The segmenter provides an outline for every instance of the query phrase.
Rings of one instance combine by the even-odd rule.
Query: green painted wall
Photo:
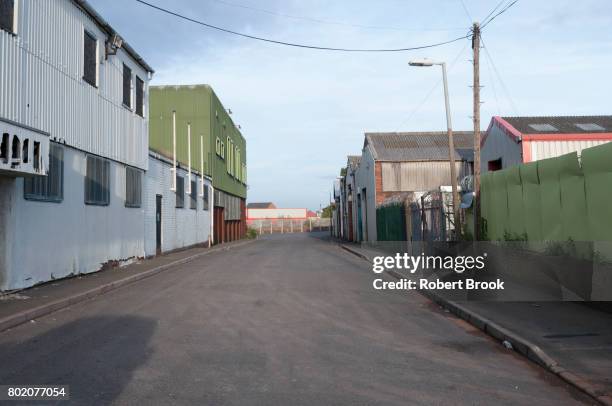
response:
[[[234,124],[230,116],[210,86],[206,85],[195,85],[191,86],[162,86],[150,88],[149,113],[150,119],[149,148],[169,158],[173,157],[172,132],[172,111],[176,110],[177,152],[177,159],[181,165],[186,167],[188,163],[188,142],[187,123],[191,123],[191,157],[193,170],[202,171],[213,178],[213,187],[246,199],[246,141]],[[217,138],[222,141],[225,150],[223,156],[217,153]],[[204,138],[204,168],[201,167],[201,134]],[[233,164],[230,172],[229,163]],[[228,148],[228,141],[232,148]]]

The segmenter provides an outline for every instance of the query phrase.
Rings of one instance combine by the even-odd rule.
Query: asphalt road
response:
[[[231,251],[215,253],[145,280],[0,334],[0,384],[70,384],[72,403],[97,404],[298,405],[521,404],[560,405],[592,402],[557,378],[535,366],[439,308],[417,293],[379,292],[370,287],[374,275],[365,262],[345,252],[319,235],[293,235],[269,237]]]

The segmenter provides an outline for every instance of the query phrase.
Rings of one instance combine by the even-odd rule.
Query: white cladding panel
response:
[[[247,219],[268,219],[291,218],[307,218],[307,209],[303,208],[277,208],[273,209],[247,209]]]
[[[105,59],[104,44],[108,37],[94,21],[70,0],[20,0],[16,2],[17,12],[16,36],[0,30],[0,117],[50,133],[50,138],[76,148],[144,169],[147,169],[148,141],[148,73],[122,49]],[[139,116],[122,104],[122,85],[123,63],[132,69],[132,100],[135,105],[135,75],[143,80],[145,91],[144,106],[145,119]],[[98,42],[98,87],[92,86],[83,80],[84,63],[83,45],[85,29],[94,35]]]
[[[609,142],[605,140],[571,140],[569,141],[531,141],[531,159],[534,161],[543,159],[556,157],[573,152],[577,152],[579,156],[583,149],[603,144]]]

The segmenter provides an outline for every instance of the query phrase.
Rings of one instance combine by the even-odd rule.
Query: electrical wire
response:
[[[185,16],[167,9],[163,8],[142,0],[134,0],[137,2],[162,12],[193,23],[223,32],[254,40],[292,47],[329,51],[348,52],[401,52],[425,49],[437,47],[453,43],[469,38],[469,34],[449,40],[425,45],[400,48],[377,49],[357,48],[338,48],[323,46],[319,46],[294,43],[271,39],[242,33],[217,26]]]
[[[501,85],[515,115],[518,116],[518,111],[514,102],[497,68],[488,50],[481,35],[481,41],[485,54],[493,69]]]
[[[481,29],[483,29],[491,22],[500,15],[504,13],[518,2],[518,0],[515,0],[512,2],[496,14],[491,17],[485,22],[482,24]]]
[[[412,119],[415,115],[427,102],[432,95],[435,90],[442,84],[443,80],[439,79],[429,91],[423,99],[400,124],[398,127],[402,127],[406,123]],[[469,43],[466,43],[457,55],[448,66],[448,70],[447,74],[451,72],[461,56],[465,51]]]
[[[311,22],[319,24],[323,24],[359,28],[363,29],[380,30],[412,31],[460,31],[465,29],[459,27],[446,29],[430,28],[407,28],[387,26],[378,26],[366,25],[343,22],[326,20],[283,13],[257,7],[225,1],[226,0],[210,0],[227,6],[244,9],[248,10],[280,17]]]
[[[487,21],[489,17],[490,17],[499,9],[501,5],[509,1],[510,0],[501,0],[495,7],[485,18],[481,20],[482,22],[483,23]]]

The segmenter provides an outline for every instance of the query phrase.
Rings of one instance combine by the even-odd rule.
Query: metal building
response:
[[[73,274],[96,271],[108,265],[127,262],[144,255],[142,195],[143,172],[148,167],[148,84],[153,70],[85,0],[20,0],[3,2],[0,19],[0,177],[0,290],[18,289]]]
[[[244,237],[246,230],[247,157],[246,148],[246,141],[236,124],[211,87],[207,85],[195,85],[191,86],[167,86],[151,87],[151,118],[150,147],[153,152],[172,159],[175,155],[174,141],[176,138],[176,160],[186,167],[190,159],[194,168],[212,179],[213,233],[213,243],[227,242]],[[192,135],[191,158],[189,152],[189,143],[185,129],[190,126]],[[176,137],[172,136],[174,123],[179,131]]]
[[[579,116],[499,117],[493,117],[481,143],[481,172],[500,170],[523,163],[560,156],[572,152],[580,153],[583,149],[612,141],[612,116]]]

